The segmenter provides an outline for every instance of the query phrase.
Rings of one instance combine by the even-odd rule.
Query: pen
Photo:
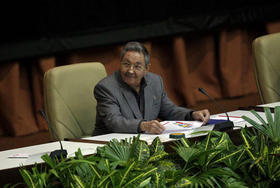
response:
[[[169,123],[167,122],[166,122],[161,125],[165,125]]]
[[[183,122],[175,122],[177,123],[184,124]]]
[[[236,116],[229,116],[227,117],[237,118],[241,118],[242,117]],[[219,115],[219,117],[226,117],[228,116],[223,115]]]

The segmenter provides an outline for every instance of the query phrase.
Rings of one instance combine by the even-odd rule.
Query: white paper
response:
[[[181,132],[192,130],[198,128],[202,126],[203,122],[199,121],[162,121],[161,124],[164,125],[165,129],[163,133],[164,134],[168,133]]]
[[[22,153],[17,153],[13,154],[7,157],[10,158],[27,158],[30,156],[28,154]]]

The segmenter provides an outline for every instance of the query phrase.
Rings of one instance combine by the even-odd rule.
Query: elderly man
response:
[[[93,135],[100,135],[114,132],[123,133],[142,133],[161,134],[165,129],[163,125],[161,125],[157,119],[166,120],[199,120],[205,123],[209,120],[210,115],[208,110],[195,111],[177,106],[169,99],[164,89],[164,85],[161,77],[148,71],[150,66],[149,59],[149,55],[147,49],[141,44],[137,42],[128,42],[122,50],[120,61],[120,70],[115,72],[102,80],[97,84],[94,90],[94,94],[97,101],[97,109],[96,126]]]

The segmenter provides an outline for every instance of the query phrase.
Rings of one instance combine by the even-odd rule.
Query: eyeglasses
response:
[[[131,67],[135,70],[139,71],[143,71],[145,68],[143,65],[139,64],[132,64],[127,62],[123,62],[120,64],[126,68],[131,68]]]

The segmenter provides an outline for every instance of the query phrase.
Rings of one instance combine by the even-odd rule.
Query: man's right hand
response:
[[[164,126],[160,124],[157,120],[153,120],[151,121],[143,121],[140,126],[141,130],[147,133],[154,134],[160,134],[165,130]]]

